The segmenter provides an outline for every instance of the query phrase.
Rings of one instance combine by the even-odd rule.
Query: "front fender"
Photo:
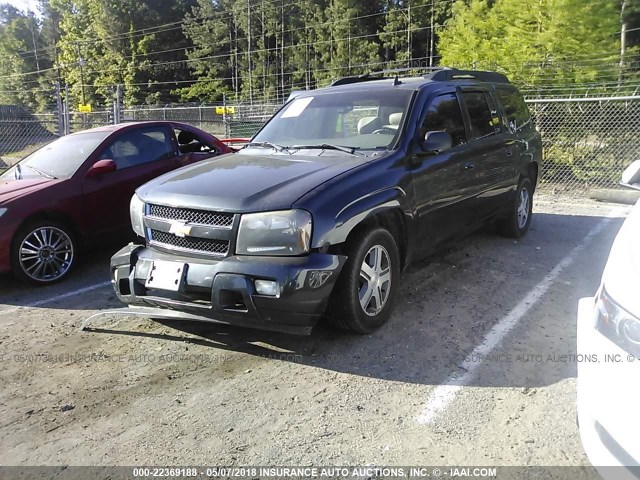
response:
[[[361,223],[374,216],[390,210],[398,210],[411,219],[411,214],[406,193],[400,186],[391,186],[365,195],[349,203],[340,210],[331,223],[325,221],[319,225],[319,230],[315,231],[313,246],[319,248],[326,246],[339,244],[345,242],[350,233]]]

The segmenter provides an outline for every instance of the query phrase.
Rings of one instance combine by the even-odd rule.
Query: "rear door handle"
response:
[[[470,170],[474,169],[475,165],[473,162],[468,162],[464,165],[464,169],[466,170]]]

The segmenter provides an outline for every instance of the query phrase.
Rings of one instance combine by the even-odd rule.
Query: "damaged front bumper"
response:
[[[130,243],[111,258],[111,280],[119,299],[130,307],[122,312],[157,318],[221,323],[296,334],[308,334],[324,313],[328,300],[347,257],[323,253],[312,253],[303,257],[273,257],[231,256],[217,261],[165,253]],[[259,294],[256,289],[256,279],[274,283],[271,295]]]

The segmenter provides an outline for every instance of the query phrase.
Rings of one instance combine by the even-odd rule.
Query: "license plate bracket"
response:
[[[159,260],[155,260],[150,269],[145,284],[147,288],[175,291],[179,291],[184,281],[187,268],[187,264]]]

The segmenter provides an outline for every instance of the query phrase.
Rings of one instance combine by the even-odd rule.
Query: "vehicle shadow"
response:
[[[465,373],[459,363],[472,357],[473,350],[498,323],[568,255],[574,255],[574,261],[558,276],[542,299],[529,309],[489,358],[470,360],[483,362],[471,384],[477,386],[509,386],[532,387],[548,385],[576,375],[575,350],[576,313],[578,298],[594,294],[613,239],[623,219],[605,220],[601,217],[547,214],[537,213],[528,236],[518,241],[499,237],[489,228],[452,243],[442,252],[409,268],[404,274],[394,313],[387,324],[371,335],[361,336],[336,331],[323,324],[316,327],[310,336],[303,337],[221,325],[167,321],[157,321],[173,329],[176,333],[164,334],[123,330],[120,322],[117,329],[92,324],[88,332],[155,338],[159,340],[186,342],[225,351],[241,352],[252,356],[304,364],[334,371],[393,381],[432,385],[444,383],[452,374]],[[601,232],[582,243],[595,228],[602,228]]]
[[[25,306],[33,302],[41,302],[47,299],[53,299],[62,295],[66,297],[67,301],[47,304],[48,308],[71,309],[87,309],[86,304],[77,301],[82,299],[80,292],[77,296],[74,292],[101,288],[105,288],[105,295],[101,295],[101,302],[107,297],[114,301],[110,308],[118,307],[117,298],[108,285],[109,279],[109,265],[111,256],[123,246],[122,242],[107,244],[98,249],[80,252],[77,265],[66,280],[46,286],[35,286],[18,280],[10,273],[0,274],[0,305]],[[104,304],[96,308],[106,308]]]

